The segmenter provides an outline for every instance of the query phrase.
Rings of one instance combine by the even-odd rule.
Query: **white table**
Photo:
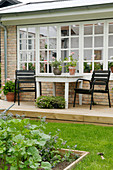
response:
[[[53,84],[53,93],[54,97],[56,93],[55,91],[56,87],[55,89],[55,84],[56,82],[60,82],[65,83],[65,99],[66,103],[65,107],[67,110],[68,106],[68,102],[69,88],[69,83],[72,82],[77,82],[75,81],[79,78],[83,78],[83,76],[81,75],[76,75],[78,74],[74,75],[65,74],[67,75],[63,74],[65,75],[61,74],[63,75],[55,75],[51,73],[52,74],[42,74],[36,75],[36,79],[37,91],[37,97],[41,96],[40,95],[40,86],[39,82],[52,82]],[[82,97],[80,94],[79,99],[79,104],[82,105]],[[78,85],[81,87],[82,87],[82,82]]]

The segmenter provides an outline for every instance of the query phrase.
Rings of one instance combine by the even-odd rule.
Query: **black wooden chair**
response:
[[[87,94],[91,95],[90,111],[92,108],[92,103],[94,106],[94,102],[93,95],[95,93],[107,93],[108,95],[109,107],[111,107],[110,98],[109,89],[109,85],[110,71],[108,70],[105,70],[101,71],[93,71],[93,72],[92,76],[91,81],[86,79],[78,79],[76,82],[74,92],[75,90],[74,99],[73,107],[75,107],[76,97],[76,93],[83,94]],[[90,88],[88,89],[82,89],[78,88],[78,85],[79,81],[85,81],[89,82]],[[103,86],[103,87],[104,88],[100,89],[95,88],[95,85],[99,85],[100,87]]]
[[[16,76],[15,83],[15,89],[14,102],[16,102],[16,94],[18,94],[18,99],[17,97],[18,101],[18,105],[20,105],[20,97],[19,93],[22,92],[35,92],[35,100],[36,98],[36,86],[35,75],[35,71],[33,70],[16,70],[15,72]],[[41,82],[40,84],[40,96],[41,94]]]

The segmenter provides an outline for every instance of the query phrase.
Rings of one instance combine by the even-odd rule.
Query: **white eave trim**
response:
[[[103,17],[104,18],[106,12],[107,13],[113,13],[113,8],[95,9],[90,9],[88,8],[83,10],[77,11],[73,11],[71,12],[67,10],[66,12],[62,11],[64,12],[59,11],[61,12],[55,12],[55,11],[53,12],[49,10],[45,12],[47,13],[41,13],[41,14],[39,13],[35,14],[37,13],[33,14],[33,13],[26,15],[26,13],[22,15],[23,14],[14,14],[14,16],[1,16],[1,22],[13,21],[17,20],[15,21],[19,20],[17,21],[21,20],[36,19],[45,18],[58,17],[63,16],[61,17],[70,16],[85,15],[96,14],[102,14],[102,13],[104,14]]]

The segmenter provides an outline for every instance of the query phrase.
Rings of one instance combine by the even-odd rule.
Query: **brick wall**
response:
[[[17,67],[17,43],[16,39],[17,35],[16,26],[7,26],[8,33],[7,42],[7,62],[8,78],[11,78],[9,79],[14,80],[15,75],[15,71]],[[4,74],[5,76],[4,65],[4,31],[5,30],[1,29],[1,67],[2,85],[4,82],[4,78],[5,80]],[[99,95],[101,94],[96,94],[95,96],[94,94],[94,99],[95,103],[99,104],[108,105],[107,94],[105,94]],[[42,83],[42,94],[45,95],[52,95],[53,93],[53,87],[52,83]],[[64,87],[65,87],[64,83],[56,83],[56,95],[59,96],[63,96],[64,98]],[[75,83],[70,83],[69,88],[69,103],[73,103],[74,93],[74,89]],[[34,101],[34,93],[23,93],[21,96],[22,100],[27,100]],[[83,95],[83,104],[91,103],[90,102],[90,96],[88,95]],[[112,92],[113,85],[113,81],[110,81],[110,90],[111,104],[113,101],[113,90]],[[83,87],[88,87],[88,83],[84,83]],[[77,96],[77,104],[78,102],[78,94]],[[4,97],[2,94],[2,99],[4,99]]]
[[[12,80],[14,80],[15,71],[16,67],[17,57],[16,51],[17,51],[16,33],[16,26],[7,26],[7,77],[11,79]],[[1,74],[2,84],[4,83],[5,79],[4,63],[4,31],[5,30],[1,29]],[[2,100],[4,98],[3,94],[2,96]]]

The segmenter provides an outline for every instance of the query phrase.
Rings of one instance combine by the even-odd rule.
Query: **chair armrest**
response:
[[[90,84],[90,88],[91,86],[91,81],[87,79],[84,79],[80,78],[78,79],[77,79],[75,88],[77,88],[78,82],[81,81],[88,81]]]

